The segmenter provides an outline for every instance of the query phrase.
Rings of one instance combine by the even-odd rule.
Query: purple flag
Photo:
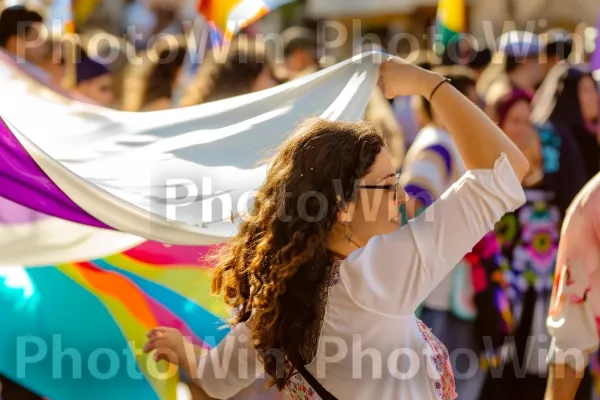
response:
[[[597,33],[595,49],[591,59],[591,71],[600,70],[600,12],[599,14],[596,25],[597,31]]]
[[[15,137],[3,120],[0,118],[0,162],[0,197],[4,198],[36,211],[90,226],[112,229],[110,227],[93,217],[76,204],[47,176]]]

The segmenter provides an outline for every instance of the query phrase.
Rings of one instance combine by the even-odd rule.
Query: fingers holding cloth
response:
[[[436,87],[446,81],[444,77],[437,73],[426,70],[408,62],[398,57],[387,55],[387,57],[380,67],[379,79],[377,84],[387,98],[392,99],[399,96],[422,95],[429,101]]]
[[[197,363],[198,353],[197,349],[189,339],[184,337],[178,329],[164,327],[153,328],[147,335],[148,339],[142,350],[146,353],[155,352],[152,356],[155,361],[165,361],[169,363],[183,368],[186,373],[192,378],[195,378],[197,374],[197,368],[195,367]]]

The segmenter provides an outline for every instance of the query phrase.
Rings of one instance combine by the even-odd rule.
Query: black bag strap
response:
[[[337,400],[337,398],[324,388],[317,380],[305,367],[303,362],[299,365],[293,364],[294,367],[302,376],[316,392],[322,400]],[[296,358],[302,360],[302,357]]]

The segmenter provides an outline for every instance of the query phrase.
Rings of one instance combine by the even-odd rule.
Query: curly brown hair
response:
[[[246,323],[251,331],[251,342],[269,375],[273,378],[270,383],[281,390],[294,372],[293,365],[302,365],[315,354],[323,307],[323,292],[331,272],[332,256],[327,247],[328,238],[342,204],[356,200],[356,183],[370,171],[385,142],[379,130],[367,122],[354,123],[311,120],[300,125],[281,146],[269,165],[266,181],[257,192],[250,213],[240,225],[238,232],[218,254],[212,286],[213,294],[223,294],[227,304],[237,311],[230,324]]]
[[[208,51],[199,70],[193,82],[186,91],[180,105],[185,107],[228,98],[250,93],[252,84],[266,67],[269,71],[276,81],[277,80],[265,46],[262,42],[242,36],[222,49]]]

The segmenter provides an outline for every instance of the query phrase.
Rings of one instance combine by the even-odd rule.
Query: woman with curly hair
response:
[[[234,237],[218,256],[212,291],[222,293],[234,312],[229,335],[214,349],[207,353],[185,340],[177,330],[161,327],[151,330],[145,352],[156,351],[153,357],[179,364],[209,396],[224,399],[232,396],[265,372],[272,378],[271,383],[294,399],[455,399],[454,381],[447,350],[415,316],[415,309],[470,249],[489,231],[502,215],[519,207],[525,198],[520,183],[529,166],[521,152],[484,113],[437,74],[393,58],[381,66],[380,84],[386,97],[417,94],[426,96],[445,121],[469,171],[424,213],[401,227],[398,208],[407,195],[399,183],[388,151],[379,131],[369,124],[319,120],[302,123],[283,144],[269,164],[265,183],[258,189],[253,206]]]

